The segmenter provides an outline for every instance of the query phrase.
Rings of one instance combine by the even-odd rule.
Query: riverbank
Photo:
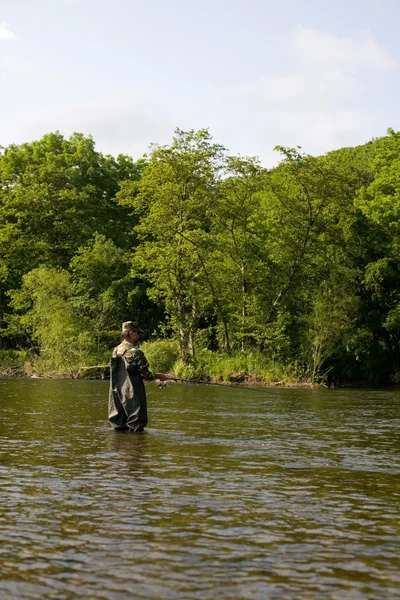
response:
[[[325,384],[308,381],[292,380],[288,381],[282,380],[275,380],[266,381],[253,376],[247,376],[239,377],[233,373],[228,379],[220,379],[204,376],[196,378],[180,378],[179,382],[207,385],[215,385],[239,387],[257,386],[258,387],[270,387],[309,388],[320,387]],[[26,370],[18,367],[0,367],[0,377],[14,377],[40,379],[74,379],[97,380],[109,380],[109,365],[102,366],[82,367],[77,373],[53,371],[37,374],[30,369]],[[169,372],[170,377],[176,377],[176,373]]]
[[[228,387],[243,387],[309,389],[327,388],[334,389],[352,388],[359,389],[375,388],[378,386],[384,388],[398,388],[400,384],[396,381],[382,382],[370,381],[366,380],[360,381],[328,383],[323,381],[319,382],[315,382],[302,380],[275,380],[265,381],[256,377],[248,376],[239,380],[234,376],[226,380],[214,379],[210,377],[192,378],[179,378],[178,381],[171,381],[168,385],[179,383],[187,383],[199,385],[208,385]],[[109,380],[109,366],[105,365],[106,366],[84,367],[80,374],[73,374],[62,372],[49,372],[38,375],[25,372],[21,369],[0,366],[0,378],[7,378],[11,377],[15,378],[61,380],[61,379],[98,380]],[[167,373],[172,377],[176,377],[176,373],[171,372]]]
[[[202,384],[283,387],[312,387],[323,382],[323,378],[311,378],[306,370],[298,365],[286,365],[259,352],[238,352],[229,354],[219,353],[204,349],[186,361],[181,361],[178,344],[172,340],[155,340],[157,341],[141,343],[141,348],[145,354],[151,369],[155,372],[168,373],[184,381]],[[96,355],[85,357],[85,363],[70,360],[65,356],[62,362],[53,360],[51,354],[41,355],[31,355],[25,351],[0,351],[0,376],[53,378],[92,379],[109,379],[109,365],[110,349],[103,349]]]

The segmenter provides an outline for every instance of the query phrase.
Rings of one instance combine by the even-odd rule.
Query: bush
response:
[[[184,379],[210,380],[216,382],[248,382],[252,380],[262,383],[282,382],[287,383],[293,383],[299,380],[299,374],[293,372],[290,368],[286,367],[281,363],[272,360],[268,357],[260,353],[244,353],[240,352],[229,355],[216,353],[208,350],[204,350],[199,352],[193,360],[186,366],[179,360],[175,365],[175,373],[180,377]]]
[[[0,367],[13,367],[18,368],[23,367],[24,363],[29,357],[29,351],[9,350],[0,350]]]
[[[174,365],[178,358],[179,354],[179,346],[177,342],[173,340],[160,340],[152,342],[145,342],[141,344],[141,348],[145,354],[150,366],[150,369],[155,372],[167,373],[174,370]]]

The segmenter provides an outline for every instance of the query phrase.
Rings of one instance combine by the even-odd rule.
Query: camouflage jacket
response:
[[[113,358],[119,356],[123,356],[127,364],[128,371],[132,374],[139,375],[146,380],[153,380],[157,377],[149,368],[149,364],[142,350],[139,349],[129,342],[125,341],[114,349]]]

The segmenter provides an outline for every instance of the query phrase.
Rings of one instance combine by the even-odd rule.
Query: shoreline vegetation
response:
[[[208,351],[201,353],[199,358],[190,365],[183,365],[178,357],[178,344],[165,339],[146,343],[140,345],[152,362],[152,370],[156,372],[165,372],[178,380],[167,384],[183,383],[240,387],[262,387],[307,388],[311,389],[330,388],[367,387],[376,383],[371,381],[329,382],[327,376],[313,381],[304,370],[302,376],[299,366],[284,367],[278,363],[261,362],[259,353],[251,353],[246,356],[242,353],[226,356]],[[109,363],[71,367],[67,370],[62,368],[56,370],[47,368],[41,360],[29,360],[26,353],[12,351],[0,352],[0,377],[14,377],[42,379],[109,380]],[[389,386],[399,385],[397,381],[390,381]]]
[[[235,355],[226,356],[208,351],[200,352],[198,358],[189,365],[184,365],[178,357],[178,344],[170,341],[161,340],[152,343],[147,342],[141,345],[149,360],[152,370],[156,372],[167,372],[172,376],[185,383],[244,386],[295,387],[315,387],[325,384],[311,381],[310,379],[297,377],[295,368],[284,368],[278,363],[269,363],[264,360],[264,365],[258,353],[250,353],[246,355],[239,353]],[[20,377],[54,379],[86,379],[102,380],[109,379],[109,364],[105,362],[100,364],[86,366],[72,365],[67,369],[60,366],[57,370],[51,368],[38,358],[32,360],[28,359],[27,352],[3,351],[0,354],[0,377]]]
[[[124,321],[133,320],[139,322],[143,350],[153,371],[173,374],[183,381],[233,385],[340,387],[365,383],[376,384],[400,383],[400,133],[389,129],[386,135],[354,148],[343,148],[314,157],[297,148],[276,147],[279,164],[266,169],[256,157],[234,156],[219,143],[215,143],[207,129],[184,131],[177,128],[169,145],[152,145],[148,154],[136,160],[127,155],[110,156],[97,151],[93,138],[76,132],[67,140],[58,131],[33,142],[0,148],[0,375],[36,377],[102,378]]]
[[[274,387],[297,388],[309,388],[328,387],[324,384],[319,384],[314,382],[294,381],[266,381],[247,375],[240,376],[239,378],[233,375],[231,379],[221,381],[217,381],[210,379],[192,379],[179,380],[179,382],[191,384],[212,385],[216,385],[228,387]],[[97,374],[75,375],[59,373],[50,373],[43,375],[30,375],[22,370],[10,368],[0,368],[0,377],[15,377],[39,379],[55,379],[106,380],[110,378],[103,373],[108,371],[105,365],[104,367],[96,367],[99,371]],[[90,367],[84,369],[93,369]]]

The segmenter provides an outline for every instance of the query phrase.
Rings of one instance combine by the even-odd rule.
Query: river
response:
[[[148,382],[149,426],[142,435],[113,432],[106,423],[108,382],[3,378],[0,383],[0,597],[13,600],[54,598],[61,600],[82,598],[116,600],[125,599],[308,599],[400,599],[400,392],[395,390],[254,389],[248,388],[179,384],[160,389]]]

